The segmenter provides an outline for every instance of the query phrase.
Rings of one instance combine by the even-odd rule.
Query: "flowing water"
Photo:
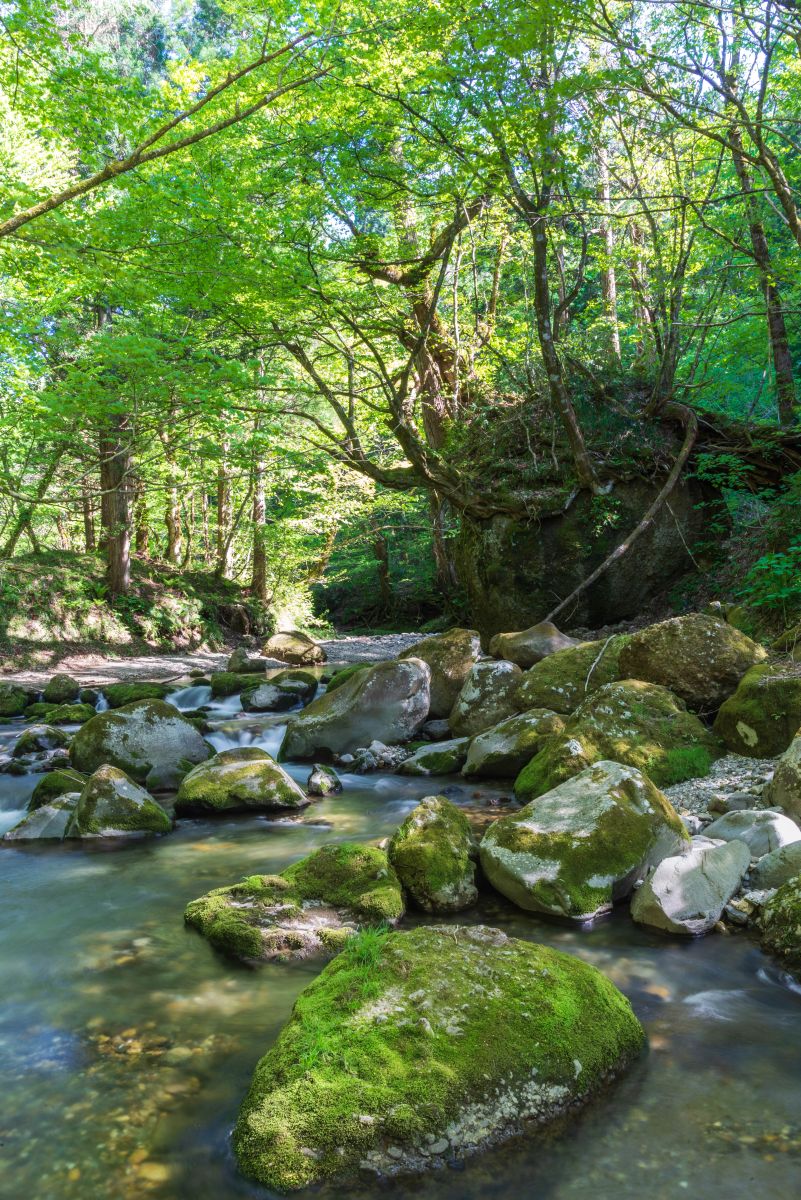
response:
[[[0,847],[0,1196],[14,1200],[135,1200],[230,1200],[268,1195],[239,1177],[229,1146],[229,1133],[256,1061],[274,1040],[300,990],[320,968],[312,963],[245,969],[226,962],[181,921],[187,901],[250,872],[276,872],[330,839],[377,839],[390,833],[422,795],[445,789],[457,804],[480,804],[502,795],[498,788],[466,786],[462,781],[345,776],[345,794],[315,803],[299,819],[278,820],[255,816],[180,821],[169,837],[109,848],[95,843]],[[367,1182],[323,1195],[463,1200],[533,1196],[556,1200],[671,1200],[675,1197],[781,1200],[801,1193],[801,996],[744,935],[680,942],[649,935],[634,925],[623,909],[587,930],[541,922],[490,895],[458,921],[481,922],[573,952],[605,971],[628,994],[649,1035],[649,1051],[626,1078],[559,1136],[509,1143],[460,1167],[394,1184]],[[286,718],[236,715],[238,700],[213,705],[215,748],[254,744],[276,751]],[[0,776],[0,832],[18,820],[38,776]],[[175,698],[185,710],[209,702],[208,690],[192,686]],[[289,766],[292,775],[305,781],[309,766]],[[0,743],[12,741],[18,731],[5,726]]]

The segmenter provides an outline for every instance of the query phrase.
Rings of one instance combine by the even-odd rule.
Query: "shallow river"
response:
[[[461,780],[419,781],[376,775],[345,777],[345,794],[316,803],[297,820],[278,821],[257,817],[181,821],[171,836],[111,849],[94,845],[0,846],[0,1196],[14,1200],[134,1200],[219,1200],[269,1195],[238,1177],[228,1136],[255,1063],[279,1032],[298,992],[319,968],[311,964],[240,969],[218,957],[181,919],[185,903],[202,893],[252,872],[276,872],[330,839],[377,839],[391,832],[421,796],[446,787],[455,803],[473,804],[502,794],[497,788],[465,786]],[[418,1197],[422,1200],[537,1197],[546,1200],[667,1200],[676,1196],[781,1200],[801,1194],[801,993],[794,991],[745,936],[720,936],[684,943],[647,935],[622,910],[590,929],[567,928],[537,920],[490,896],[458,921],[489,922],[511,934],[567,949],[603,969],[629,996],[649,1035],[650,1051],[619,1085],[558,1137],[510,1143],[463,1166],[416,1180],[324,1191],[325,1197]],[[217,707],[216,748],[251,743],[275,751],[283,729],[274,719],[236,716],[236,700]],[[18,820],[37,777],[0,777],[0,832]],[[289,766],[296,779],[305,780],[309,766]],[[194,691],[185,707],[205,700]],[[16,735],[6,725],[0,742]]]

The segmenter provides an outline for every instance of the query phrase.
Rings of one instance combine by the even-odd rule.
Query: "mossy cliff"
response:
[[[359,934],[299,996],[288,1024],[257,1067],[234,1132],[235,1150],[243,1173],[281,1194],[331,1179],[347,1180],[364,1168],[383,1174],[427,1170],[549,1121],[592,1096],[639,1053],[645,1037],[626,999],[599,971],[564,953],[510,938],[492,928],[424,927],[407,933]]]

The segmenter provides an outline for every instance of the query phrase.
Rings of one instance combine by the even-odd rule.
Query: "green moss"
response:
[[[85,785],[66,831],[66,837],[100,836],[116,832],[157,834],[169,832],[172,828],[172,819],[150,795],[123,772],[111,766],[103,766],[92,775]]]
[[[89,777],[70,768],[60,768],[42,776],[35,787],[28,804],[28,812],[34,811],[55,799],[69,792],[81,792]]]
[[[14,757],[20,757],[58,748],[62,748],[69,744],[70,739],[68,734],[61,729],[44,724],[30,726],[23,731],[14,746],[12,753]]]
[[[550,738],[542,749],[520,773],[515,782],[515,796],[526,803],[575,775],[596,761],[611,760],[634,767],[646,773],[657,786],[664,786],[707,773],[711,764],[722,753],[722,747],[696,716],[688,712],[683,702],[662,686],[627,680],[607,685],[586,700],[565,723],[564,730]]]
[[[230,887],[217,889],[187,905],[185,920],[200,931],[216,947],[229,955],[246,960],[275,957],[292,957],[294,953],[336,953],[354,931],[352,922],[383,923],[396,921],[404,914],[401,886],[382,849],[351,843],[340,843],[322,847],[277,876],[253,875]],[[315,920],[304,923],[304,903],[311,903]],[[338,910],[339,916],[331,914],[326,922],[320,905]]]
[[[59,705],[42,701],[38,701],[26,706],[24,712],[25,720],[32,720],[47,719],[50,713],[57,709]]]
[[[417,906],[428,912],[459,911],[474,903],[477,896],[474,880],[477,849],[469,822],[465,815],[443,796],[425,798],[409,815],[392,837],[388,849],[389,859],[399,878]]]
[[[470,739],[465,737],[433,744],[429,742],[424,743],[408,758],[401,764],[400,773],[405,775],[424,776],[440,776],[458,773],[465,763]]]
[[[783,668],[773,664],[760,664],[750,669],[742,679],[735,693],[721,706],[713,728],[729,749],[738,754],[755,757],[773,757],[785,752],[801,726],[801,672],[792,667]]]
[[[176,800],[176,811],[223,811],[257,809],[267,810],[302,807],[309,802],[304,792],[280,766],[263,750],[257,747],[246,747],[222,752],[191,770],[180,782]]]
[[[28,705],[31,698],[26,690],[11,683],[0,683],[0,717],[15,717],[21,715]]]
[[[47,714],[47,720],[49,724],[82,724],[96,715],[94,707],[86,704],[77,703],[73,704],[64,704],[56,706],[45,706],[50,710]],[[26,710],[26,719],[29,719],[29,710]]]
[[[612,1073],[639,1053],[644,1035],[625,998],[597,970],[567,955],[480,928],[432,928],[354,938],[297,1000],[290,1022],[258,1065],[234,1132],[235,1151],[244,1174],[281,1193],[352,1174],[370,1153],[385,1157],[387,1145],[421,1161],[420,1148],[449,1131],[448,1157],[470,1152],[471,1147],[455,1133],[460,1115],[472,1105],[487,1105],[498,1137],[510,1132],[515,1116],[501,1113],[497,1094],[514,1095],[516,1088],[564,1088],[557,1095],[586,1100]],[[553,1115],[543,1098],[544,1118]]]
[[[48,682],[43,691],[43,701],[57,705],[67,704],[78,700],[80,692],[80,684],[69,675],[61,673],[53,676]]]
[[[801,972],[801,875],[781,886],[763,908],[760,920],[762,945],[765,950],[774,955],[790,970],[796,973]]]
[[[545,708],[561,714],[571,714],[583,700],[603,686],[620,678],[619,667],[620,654],[629,641],[628,635],[618,635],[606,640],[589,642],[551,654],[525,672],[515,694],[515,706],[520,712],[535,708]]]
[[[267,682],[266,678],[260,678],[253,673],[246,674],[225,671],[212,674],[210,684],[212,696],[219,698],[237,694],[245,690],[251,690],[260,683]]]
[[[372,663],[355,663],[347,666],[336,672],[329,680],[327,686],[327,692],[334,691],[355,674],[370,667]]]
[[[110,708],[117,709],[136,701],[152,699],[163,700],[173,689],[163,684],[155,682],[122,682],[103,686],[102,690]]]

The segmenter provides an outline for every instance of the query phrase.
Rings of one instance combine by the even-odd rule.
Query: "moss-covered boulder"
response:
[[[764,803],[771,807],[780,808],[795,820],[801,821],[801,735],[794,738],[777,763],[773,776],[764,789],[762,797]]]
[[[51,677],[43,690],[43,702],[58,705],[73,703],[79,699],[81,688],[79,682],[69,675],[64,673],[58,673]]]
[[[314,697],[318,684],[316,677],[308,671],[297,669],[280,672],[268,680],[261,682],[242,691],[241,701],[243,710],[261,712],[286,711],[300,704],[309,702]]]
[[[28,803],[28,811],[31,812],[51,802],[55,799],[68,793],[81,792],[89,777],[68,767],[63,767],[42,775],[36,785]]]
[[[617,901],[627,896],[651,866],[689,846],[689,835],[667,798],[638,769],[602,760],[518,811],[491,824],[481,841],[480,856],[484,873],[495,888],[524,909],[584,920],[606,911]]]
[[[761,944],[764,950],[777,957],[782,966],[796,974],[801,974],[801,874],[780,887],[763,908],[760,915]]]
[[[516,711],[513,698],[522,675],[520,668],[514,663],[502,661],[481,661],[472,667],[451,710],[449,721],[452,732],[457,736],[473,736],[498,724]]]
[[[384,1175],[424,1171],[476,1153],[521,1131],[543,1126],[589,1100],[640,1053],[645,1036],[626,999],[603,974],[574,957],[482,927],[435,926],[379,936],[367,932],[356,937],[299,996],[288,1024],[257,1067],[233,1135],[240,1170],[272,1191],[284,1193],[331,1180],[345,1186],[365,1168]]]
[[[553,736],[521,772],[515,782],[515,796],[525,804],[600,760],[614,760],[645,772],[659,786],[668,786],[686,779],[706,775],[714,759],[721,755],[721,746],[694,714],[688,712],[683,702],[663,687],[634,680],[627,680],[607,685],[590,696],[566,722],[563,731]]]
[[[297,809],[307,806],[310,801],[302,789],[266,751],[257,747],[243,747],[222,751],[195,767],[180,781],[175,806],[176,812],[273,811],[283,809]]]
[[[277,633],[270,637],[262,648],[262,655],[298,666],[322,664],[326,662],[327,656],[324,648],[307,635],[300,631]]]
[[[67,746],[70,740],[69,735],[63,730],[47,724],[36,724],[28,727],[21,733],[14,746],[12,753],[14,757],[18,758],[42,753]]]
[[[403,761],[398,769],[399,774],[417,776],[439,776],[459,773],[465,763],[470,739],[465,737],[440,742],[419,747],[414,753]]]
[[[95,716],[95,709],[87,704],[75,703],[73,704],[63,704],[54,706],[46,705],[47,711],[46,717],[47,723],[51,725],[68,724],[81,724]],[[28,718],[32,708],[37,706],[30,706],[26,711],[26,718]]]
[[[240,646],[231,654],[226,665],[227,672],[238,674],[259,673],[263,674],[265,670],[265,664],[264,659],[257,656],[250,656],[246,648]]]
[[[62,841],[79,799],[79,793],[73,792],[56,797],[38,807],[33,811],[28,811],[23,819],[5,833],[3,840],[10,842],[23,842],[45,840]]]
[[[315,764],[308,778],[306,788],[307,794],[311,796],[324,797],[342,792],[343,785],[336,771],[322,764]]]
[[[705,613],[691,613],[664,621],[641,630],[632,635],[620,654],[620,671],[623,676],[659,684],[670,689],[695,711],[708,712],[716,710],[732,694],[747,670],[767,658],[765,649],[725,621]]]
[[[110,708],[115,709],[120,708],[141,700],[163,700],[173,690],[172,686],[156,682],[121,682],[103,686],[102,692]]]
[[[783,666],[772,664],[760,664],[750,669],[743,678],[736,691],[721,707],[714,724],[714,731],[732,752],[753,757],[772,757],[783,753],[801,729],[801,666],[794,664]]]
[[[300,713],[290,717],[280,753],[281,759],[313,759],[325,752],[332,754],[351,753],[376,741],[389,745],[406,742],[415,736],[428,715],[430,668],[421,660],[411,658],[378,663],[354,674],[340,687],[317,698]]]
[[[426,638],[400,654],[401,659],[415,657],[427,663],[431,671],[429,716],[434,719],[448,717],[471,669],[481,656],[480,635],[474,630],[455,627],[440,635]]]
[[[147,791],[132,780],[123,771],[106,764],[94,772],[85,785],[68,823],[65,836],[73,838],[118,837],[168,833],[172,828],[172,819]]]
[[[373,664],[369,663],[353,663],[336,671],[329,680],[326,686],[327,692],[331,692],[336,690],[349,680],[352,676],[362,671],[369,669]]]
[[[722,842],[705,837],[693,839],[693,843],[683,854],[664,858],[634,894],[631,905],[631,915],[638,923],[664,932],[688,936],[700,936],[712,930],[720,919],[725,906],[738,889],[751,860],[748,847],[741,841]]]
[[[573,648],[559,651],[547,657],[526,671],[516,690],[514,698],[516,710],[523,712],[535,708],[545,708],[561,714],[570,714],[590,695],[602,687],[621,678],[619,663],[620,654],[628,639],[627,635],[617,635],[608,639],[581,643]]]
[[[172,790],[193,766],[208,759],[214,753],[194,725],[172,706],[160,700],[140,700],[122,708],[97,714],[77,731],[70,746],[71,765],[78,770],[90,775],[104,764],[114,765],[151,790]]]
[[[383,849],[347,842],[324,846],[276,876],[253,875],[230,887],[217,889],[190,903],[185,911],[186,922],[199,930],[218,950],[244,961],[300,958],[337,953],[359,926],[397,922],[404,912],[402,889]]]
[[[547,709],[533,709],[521,714],[510,717],[471,739],[462,773],[468,777],[515,778],[537,752],[541,749],[548,738],[564,730],[564,720],[557,714]]]
[[[557,652],[574,647],[580,644],[577,640],[561,633],[552,622],[543,621],[521,632],[499,633],[492,638],[489,644],[489,652],[495,657],[514,662],[525,670],[545,658]]]
[[[245,690],[254,688],[255,679],[253,674],[234,673],[229,671],[214,672],[210,678],[211,693],[214,698],[222,698],[240,693]]]
[[[31,696],[27,690],[16,684],[4,682],[0,684],[0,717],[14,717],[22,715],[24,711],[31,701],[35,699],[35,695]]]
[[[477,899],[475,872],[478,849],[469,821],[461,811],[443,796],[430,796],[416,806],[394,834],[388,846],[389,859],[407,893],[418,908],[430,913],[456,912],[471,906]]]

